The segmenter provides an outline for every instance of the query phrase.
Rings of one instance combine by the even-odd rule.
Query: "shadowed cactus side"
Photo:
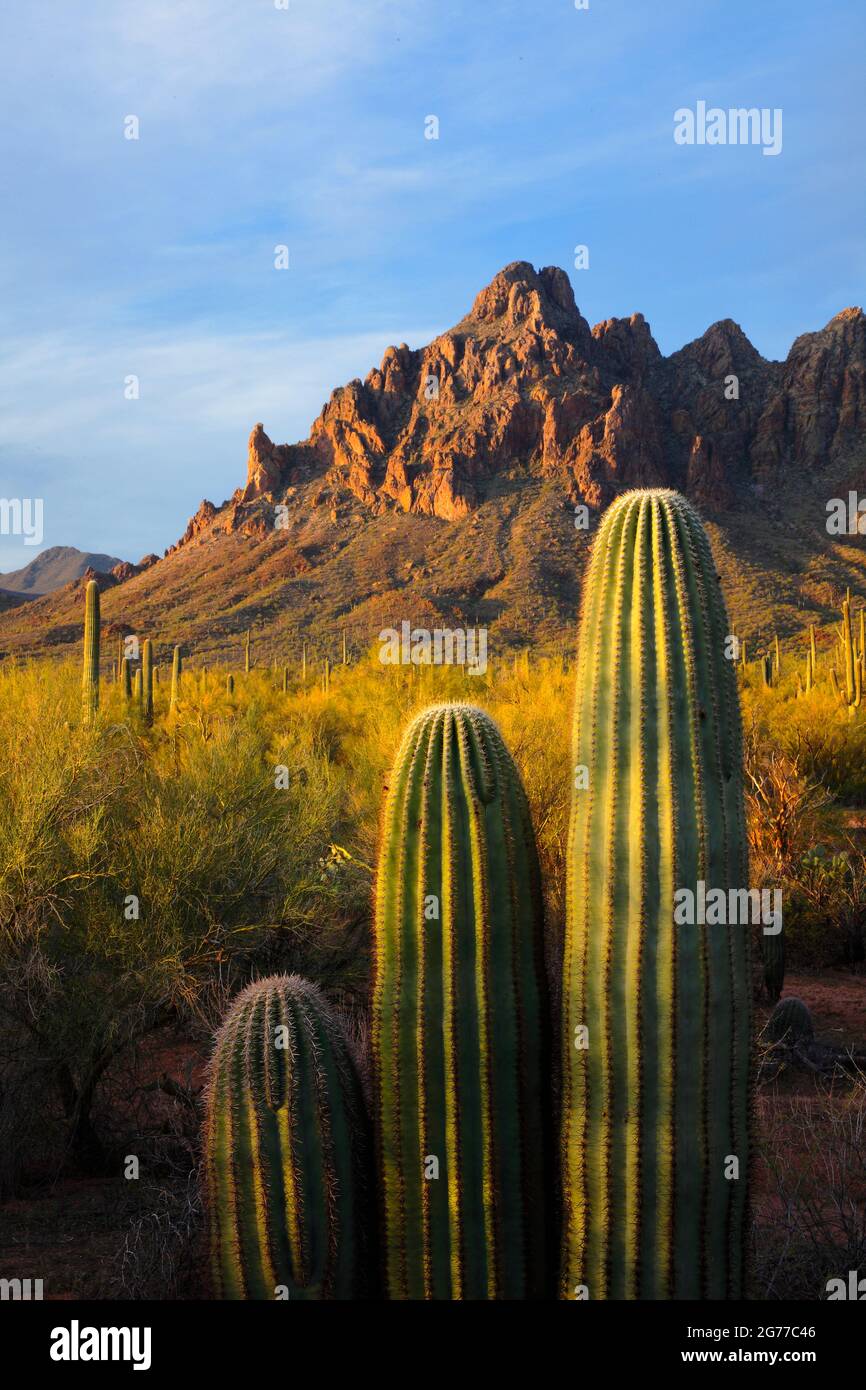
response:
[[[376,1264],[370,1219],[371,1147],[360,1082],[335,1015],[317,987],[297,976],[276,976],[252,984],[235,998],[216,1038],[209,1070],[204,1141],[204,1162],[213,1282],[216,1296],[225,1299],[354,1299],[368,1294]]]
[[[383,1212],[387,1295],[393,1299],[520,1299],[552,1293],[548,1019],[543,957],[541,892],[535,842],[520,776],[492,719],[469,706],[443,705],[427,709],[410,724],[395,761],[385,807],[376,890],[372,1035],[380,1193]]]
[[[142,683],[142,705],[144,717],[148,724],[152,722],[154,710],[153,689],[153,670],[152,639],[144,639],[142,650],[141,677]]]
[[[762,931],[760,937],[760,945],[765,991],[769,1000],[773,1002],[779,1000],[784,983],[785,969],[785,953],[784,926],[777,934],[767,934]]]
[[[85,720],[92,720],[96,715],[99,705],[100,643],[100,597],[98,585],[95,580],[90,580],[86,586],[82,688],[82,701]]]
[[[725,655],[728,624],[710,547],[696,511],[674,491],[652,490],[622,495],[603,515],[583,591],[576,695],[563,983],[563,1102],[562,1147],[564,1219],[562,1297],[602,1299],[738,1298],[744,1295],[751,1115],[751,950],[749,926],[674,925],[677,890],[748,888],[740,720],[735,672]]]
[[[799,998],[791,996],[778,1002],[770,1015],[766,1027],[767,1037],[773,1042],[786,1041],[790,1043],[813,1041],[814,1033],[813,1023],[809,1009]]]
[[[121,660],[120,675],[120,679],[123,702],[129,704],[132,699],[132,664],[129,658],[125,657]]]

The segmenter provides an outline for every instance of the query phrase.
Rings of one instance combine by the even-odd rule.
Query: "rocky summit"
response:
[[[694,500],[707,521],[736,626],[761,635],[770,596],[781,633],[828,620],[843,588],[866,593],[866,537],[827,535],[827,500],[866,492],[866,318],[860,308],[843,309],[824,328],[797,338],[783,363],[763,359],[736,323],[724,319],[669,357],[663,357],[642,314],[589,326],[577,307],[569,277],[561,270],[516,262],[495,276],[460,323],[425,347],[388,346],[378,368],[334,391],[303,442],[275,445],[259,422],[250,434],[246,483],[220,506],[204,500],[181,539],[156,563],[118,567],[105,585],[104,616],[119,631],[151,631],[202,653],[227,650],[252,625],[265,652],[288,655],[304,634],[324,647],[345,627],[355,645],[366,645],[384,623],[482,620],[506,645],[531,640],[570,641],[586,549],[600,510],[623,489],[651,485],[674,486]],[[79,579],[65,589],[0,614],[0,651],[64,648],[79,638],[81,597]],[[589,526],[577,524],[582,503]]]

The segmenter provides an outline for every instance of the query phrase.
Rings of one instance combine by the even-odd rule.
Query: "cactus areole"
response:
[[[702,882],[724,890],[748,888],[742,781],[741,725],[734,668],[726,656],[727,617],[709,544],[695,509],[675,491],[653,490],[624,494],[606,511],[595,540],[582,600],[573,751],[574,774],[568,856],[567,915],[563,978],[563,1098],[561,1139],[564,1222],[561,1297],[596,1299],[722,1299],[744,1297],[751,1098],[750,925],[674,925],[675,892]]]
[[[538,862],[526,799],[517,770],[493,721],[476,708],[444,704],[424,711],[407,729],[391,776],[385,812],[376,890],[372,1026],[380,1195],[383,1212],[387,1296],[393,1299],[521,1299],[542,1297],[554,1291],[550,1226],[548,1015],[542,954],[542,914]]]

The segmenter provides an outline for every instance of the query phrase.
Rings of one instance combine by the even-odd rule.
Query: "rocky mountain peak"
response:
[[[684,488],[706,507],[728,508],[796,470],[810,477],[847,466],[855,433],[866,425],[866,320],[859,309],[844,309],[823,330],[797,338],[785,363],[767,363],[735,321],[726,318],[665,359],[643,314],[604,320],[591,329],[578,310],[569,278],[563,270],[516,261],[501,270],[477,296],[467,316],[424,348],[390,345],[368,376],[335,389],[302,444],[275,445],[259,422],[250,434],[246,486],[220,509],[204,503],[180,543],[190,543],[212,529],[256,531],[259,504],[276,500],[308,478],[317,478],[311,506],[326,505],[335,518],[343,505],[359,505],[373,516],[394,510],[456,521],[474,509],[511,477],[557,477],[566,497],[601,506],[624,487],[658,485]]]

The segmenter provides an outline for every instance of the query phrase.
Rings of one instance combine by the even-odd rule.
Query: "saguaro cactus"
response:
[[[132,665],[129,658],[123,657],[121,664],[121,673],[120,677],[123,702],[128,704],[132,701]]]
[[[245,637],[245,650],[244,665],[245,673],[250,674],[252,662],[251,655],[251,631],[247,630]]]
[[[179,698],[182,675],[182,658],[180,646],[176,645],[173,650],[173,657],[170,702],[170,713],[175,713],[177,708]]]
[[[648,490],[624,494],[605,513],[595,540],[582,602],[574,734],[574,783],[568,853],[567,914],[563,975],[564,1053],[562,1144],[564,1220],[562,1297],[603,1299],[726,1298],[743,1294],[751,1108],[751,953],[749,925],[674,925],[676,890],[747,888],[747,844],[744,826],[740,714],[733,664],[725,658],[727,617],[709,544],[695,510],[676,491]]]
[[[99,704],[100,646],[100,597],[98,585],[95,580],[90,580],[86,586],[85,603],[84,644],[82,686],[82,696],[85,718],[89,720],[95,717]]]
[[[768,999],[772,1002],[778,1001],[784,984],[785,970],[785,951],[784,926],[775,934],[761,933],[760,938],[761,957],[763,965],[764,986]]]
[[[552,1291],[549,1221],[551,1196],[548,1112],[548,1015],[542,949],[542,912],[537,855],[526,799],[516,768],[494,723],[477,708],[443,704],[424,711],[408,728],[397,756],[386,804],[376,890],[372,1027],[378,1146],[388,1295],[394,1299],[482,1299],[539,1297]]]
[[[777,1003],[768,1020],[766,1027],[767,1035],[772,1042],[786,1041],[791,1044],[812,1041],[814,1034],[813,1022],[807,1006],[798,997],[790,996]]]
[[[143,714],[148,724],[152,722],[154,710],[153,687],[153,663],[152,640],[148,638],[144,640],[142,647],[142,663],[141,667],[142,681],[142,700]]]
[[[351,1299],[365,1295],[375,1268],[369,1217],[371,1149],[361,1087],[338,1021],[317,987],[297,976],[278,976],[253,983],[235,999],[217,1036],[209,1073],[204,1141],[206,1186],[213,1282],[217,1296],[226,1299]]]

